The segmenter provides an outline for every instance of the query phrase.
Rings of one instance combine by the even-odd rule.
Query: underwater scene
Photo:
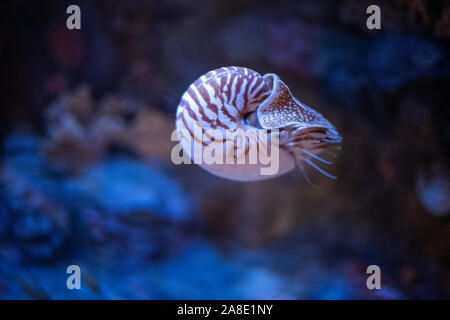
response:
[[[0,299],[450,299],[450,1],[421,0],[266,1],[260,0],[86,1],[17,1],[4,1],[0,15],[1,92],[0,141]],[[209,128],[280,130],[280,174],[263,178],[247,167],[207,166],[173,160],[181,149],[173,130],[182,128],[195,139],[191,127],[197,121]],[[73,269],[81,274],[80,286],[70,287]],[[369,286],[374,269],[381,277],[375,287]]]

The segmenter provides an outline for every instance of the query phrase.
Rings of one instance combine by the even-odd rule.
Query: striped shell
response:
[[[253,70],[242,67],[224,67],[209,72],[197,79],[182,96],[176,115],[176,126],[180,142],[187,155],[202,167],[215,175],[234,180],[248,181],[265,179],[281,175],[293,169],[297,164],[302,168],[304,161],[332,178],[311,160],[314,159],[326,163],[330,163],[317,156],[330,144],[339,143],[341,139],[335,128],[319,113],[298,101],[291,93],[288,87],[274,74],[261,75]],[[195,150],[209,149],[222,150],[224,155],[238,160],[233,163],[205,163],[205,161],[197,161]],[[267,154],[277,155],[277,165],[278,169],[275,173],[267,175],[262,174],[262,168],[267,167],[267,161],[258,158],[255,162],[249,161],[252,149],[260,153],[264,151],[267,146]],[[226,137],[229,132],[237,136],[234,144]],[[211,132],[221,134],[212,136]],[[245,131],[245,135],[239,134]]]

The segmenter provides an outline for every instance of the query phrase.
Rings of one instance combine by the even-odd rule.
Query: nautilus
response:
[[[216,69],[201,76],[191,84],[183,95],[176,111],[176,129],[179,142],[187,157],[214,175],[233,180],[250,181],[272,178],[286,173],[297,167],[303,169],[307,164],[330,178],[336,178],[320,166],[332,164],[320,154],[326,152],[334,156],[330,149],[340,143],[342,139],[333,125],[318,112],[302,103],[294,97],[287,85],[275,74],[261,74],[248,68],[231,66]],[[263,170],[272,165],[276,170]],[[212,159],[206,159],[204,155],[209,155]],[[268,158],[270,154],[277,157]],[[277,161],[271,164],[269,160]]]

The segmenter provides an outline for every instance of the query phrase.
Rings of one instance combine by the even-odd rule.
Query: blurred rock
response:
[[[0,199],[0,239],[7,236],[10,231],[11,223],[11,216],[9,210],[4,206],[5,200],[1,198],[3,198],[3,194],[2,196],[1,194]]]
[[[270,271],[262,268],[254,268],[246,265],[222,255],[204,241],[194,240],[189,243],[177,256],[156,265],[152,268],[153,273],[152,280],[160,285],[161,295],[168,299],[183,299],[187,297],[187,291],[192,299],[200,298],[213,299],[286,299],[294,298],[285,279],[277,276]],[[161,284],[158,279],[167,279]]]
[[[128,263],[135,261],[149,261],[160,260],[177,252],[179,248],[188,236],[181,225],[172,223],[157,217],[147,210],[130,212],[125,215],[118,216],[106,211],[99,211],[90,209],[82,211],[82,225],[86,238],[99,259],[104,263],[113,265],[124,256],[128,256]]]
[[[435,164],[431,168],[430,172],[427,173],[423,172],[419,174],[416,183],[417,192],[421,202],[424,207],[431,215],[438,216],[444,216],[450,214],[450,176],[448,170],[445,170],[441,164]]]
[[[295,299],[295,298],[288,283],[287,279],[280,277],[268,270],[261,268],[256,268],[247,271],[246,275],[239,285],[239,291],[243,292],[246,297],[243,299],[257,300],[276,299],[284,300]]]
[[[175,181],[153,168],[140,162],[124,158],[109,159],[95,166],[86,169],[80,176],[68,180],[65,186],[66,190],[72,197],[76,197],[80,202],[93,203],[113,213],[124,214],[131,211],[149,211],[170,221],[180,222],[192,219],[192,204],[189,198]]]
[[[408,81],[437,70],[436,68],[443,57],[441,50],[438,46],[431,42],[420,38],[402,36],[393,34],[385,36],[374,42],[370,51],[368,59],[368,68],[377,85],[384,89],[393,90]]]
[[[4,191],[7,208],[14,213],[10,216],[12,228],[8,239],[23,252],[25,256],[37,260],[47,260],[56,258],[63,248],[70,235],[70,217],[67,211],[54,201],[47,195],[46,191],[50,192],[54,187],[50,181],[45,181],[43,177],[26,171],[26,168],[18,165],[13,162],[5,164],[0,173],[0,185]]]

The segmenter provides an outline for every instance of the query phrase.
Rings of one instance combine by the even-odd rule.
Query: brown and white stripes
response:
[[[194,136],[194,122],[201,121],[203,136],[208,129],[217,129],[234,130],[244,125],[244,118],[246,114],[255,111],[261,102],[265,100],[270,94],[271,88],[260,74],[250,69],[241,67],[224,67],[209,72],[198,79],[193,83],[183,95],[177,111],[177,129],[186,129],[194,140],[202,138]],[[204,146],[208,142],[202,141]]]

